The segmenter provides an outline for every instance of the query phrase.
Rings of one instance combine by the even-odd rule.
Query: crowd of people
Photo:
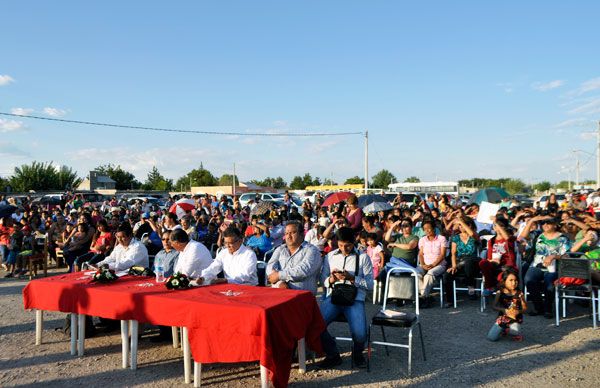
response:
[[[305,201],[300,209],[292,204],[292,193],[286,192],[281,206],[252,201],[244,207],[236,197],[195,196],[193,208],[178,216],[168,211],[178,198],[169,198],[163,208],[142,200],[131,204],[114,197],[97,206],[84,202],[76,195],[69,196],[60,205],[42,207],[24,200],[13,215],[0,220],[0,252],[6,277],[23,276],[27,270],[24,264],[28,256],[45,247],[52,259],[74,271],[87,267],[107,267],[116,271],[124,271],[135,265],[152,268],[165,276],[181,272],[199,283],[210,284],[225,282],[250,285],[262,285],[311,291],[314,295],[322,286],[321,312],[327,325],[343,314],[348,322],[353,340],[353,363],[361,368],[366,365],[363,353],[367,336],[365,301],[375,281],[383,281],[387,272],[396,266],[409,266],[418,270],[421,304],[426,308],[432,305],[432,291],[438,279],[443,279],[446,307],[453,304],[452,280],[464,278],[470,298],[476,298],[476,280],[483,277],[485,297],[495,294],[493,306],[500,314],[487,337],[496,341],[502,333],[509,333],[516,339],[521,339],[520,324],[526,309],[530,315],[552,316],[555,282],[557,278],[556,261],[569,252],[587,253],[589,257],[600,257],[599,234],[600,224],[594,211],[598,194],[571,193],[561,205],[552,194],[543,209],[523,205],[513,199],[504,200],[496,214],[487,221],[478,217],[479,204],[464,204],[458,197],[431,194],[408,205],[399,192],[391,210],[365,215],[355,194],[330,206],[323,206],[324,198],[318,194],[313,202]],[[321,335],[326,358],[320,363],[323,368],[334,367],[342,362],[334,339],[327,330]],[[261,274],[256,267],[259,261],[267,262],[265,273]],[[593,280],[600,283],[600,267],[593,270]],[[522,286],[527,286],[529,309],[521,291]],[[11,203],[11,198],[1,198],[0,203]],[[525,284],[517,284],[520,277]]]

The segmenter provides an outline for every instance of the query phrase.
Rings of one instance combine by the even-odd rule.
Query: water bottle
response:
[[[161,259],[157,257],[155,263],[155,268],[156,282],[161,283],[165,281],[163,264]]]

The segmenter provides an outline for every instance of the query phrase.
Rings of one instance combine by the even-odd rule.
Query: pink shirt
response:
[[[439,256],[443,248],[446,247],[446,238],[442,235],[437,235],[435,239],[431,241],[425,236],[420,239],[418,244],[419,248],[423,253],[424,260],[425,264],[429,265],[435,263]],[[441,266],[445,263],[442,259]]]

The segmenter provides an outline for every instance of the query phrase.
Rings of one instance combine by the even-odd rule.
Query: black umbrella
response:
[[[8,217],[12,215],[15,211],[18,208],[12,205],[0,205],[0,218]]]
[[[274,202],[270,201],[260,201],[256,206],[251,212],[251,215],[259,215],[259,216],[271,211],[274,207]]]
[[[360,196],[358,199],[358,205],[361,209],[362,208],[372,203],[377,202],[383,202],[387,203],[388,201],[386,198],[380,195],[374,194],[368,194],[366,195]]]

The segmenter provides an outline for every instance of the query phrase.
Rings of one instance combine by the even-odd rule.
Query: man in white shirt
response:
[[[179,252],[179,257],[173,271],[175,273],[180,273],[184,274],[190,278],[197,278],[201,276],[202,271],[208,267],[213,262],[212,257],[208,249],[203,244],[190,239],[187,233],[183,229],[180,228],[172,230],[170,237],[170,241],[173,248]]]
[[[145,268],[149,266],[148,252],[145,246],[140,241],[133,238],[132,229],[129,223],[122,223],[118,228],[115,236],[116,238],[117,244],[110,255],[103,260],[97,263],[98,268],[106,265],[116,272],[127,270],[134,265],[141,266]]]
[[[272,242],[273,247],[277,247],[283,243],[283,238],[285,230],[285,226],[281,222],[281,217],[277,214],[272,221],[272,225],[270,228],[270,235]]]
[[[258,285],[257,266],[257,257],[253,250],[243,245],[243,237],[241,232],[237,228],[229,226],[223,233],[224,246],[227,248],[220,251],[213,262],[207,268],[202,271],[201,278],[197,281],[209,284],[222,283],[229,283],[251,285]],[[217,279],[217,276],[222,270],[226,279]]]

